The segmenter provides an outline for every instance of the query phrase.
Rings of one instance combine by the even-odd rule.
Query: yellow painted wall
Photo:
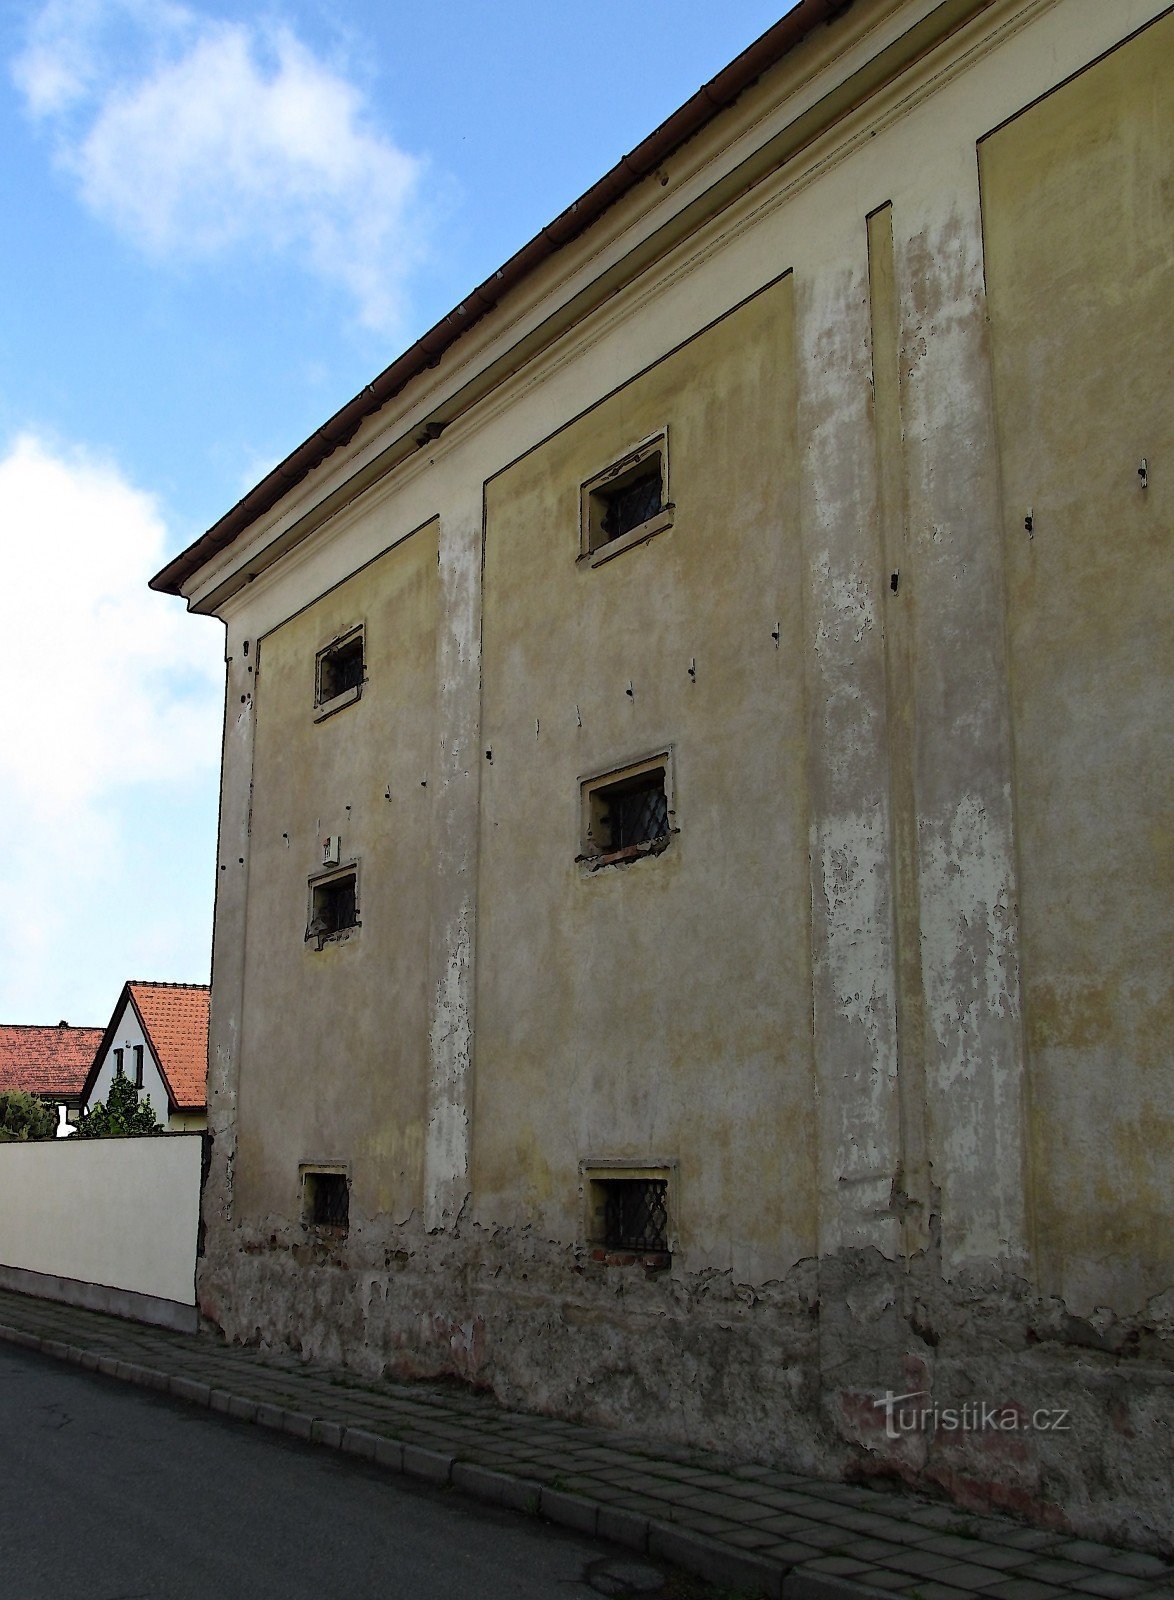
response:
[[[256,729],[240,1099],[236,1200],[242,1220],[298,1217],[298,1162],[352,1161],[351,1219],[387,1212],[403,1220],[420,1204],[428,1019],[423,954],[428,947],[431,850],[428,778],[434,751],[437,531],[435,522],[395,547],[261,640],[256,685]],[[341,835],[343,860],[359,861],[360,929],[320,950],[305,940],[308,877],[322,860],[318,841],[325,834]],[[313,721],[315,654],[341,631],[360,620],[365,625],[366,679],[359,701],[321,722]]]
[[[1023,986],[1030,1081],[1039,1267],[1043,1286],[1082,1305],[1139,1303],[1169,1283],[1171,1184],[1170,1082],[1172,907],[1169,716],[1172,656],[1167,607],[1174,582],[1174,405],[1170,392],[1174,339],[1174,16],[1168,15],[989,137],[980,147],[986,259],[1002,474],[1023,935]],[[1142,458],[1149,464],[1149,489],[1137,477]]]
[[[804,639],[798,566],[792,282],[784,278],[495,477],[487,487],[483,627],[483,746],[493,754],[482,771],[472,1192],[481,1221],[534,1226],[544,1238],[582,1238],[578,1163],[597,1158],[678,1162],[679,1236],[691,1268],[711,1264],[765,1276],[814,1251],[815,1217],[808,848],[803,691]],[[677,835],[663,855],[585,875],[579,865],[579,780],[672,747]],[[579,559],[579,485],[642,439],[667,427],[673,528],[595,568]]]

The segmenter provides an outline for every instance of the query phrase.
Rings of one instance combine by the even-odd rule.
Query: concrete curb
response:
[[[0,1340],[239,1420],[251,1422],[365,1460],[395,1473],[454,1490],[484,1503],[540,1517],[559,1526],[661,1559],[704,1579],[765,1600],[892,1600],[888,1592],[841,1578],[812,1573],[739,1550],[679,1526],[451,1456],[268,1402],[258,1402],[202,1381],[168,1373],[0,1324]]]

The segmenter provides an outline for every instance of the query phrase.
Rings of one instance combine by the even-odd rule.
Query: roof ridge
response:
[[[0,1022],[0,1027],[14,1029],[26,1029],[42,1031],[60,1032],[63,1026],[71,1031],[104,1031],[102,1024],[74,1024],[60,1021],[56,1023],[12,1023]]]
[[[210,990],[210,984],[163,980],[148,980],[132,978],[126,981],[129,987],[150,988],[170,988],[174,989],[208,991]]]

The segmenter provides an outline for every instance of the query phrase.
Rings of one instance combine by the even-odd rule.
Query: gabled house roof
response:
[[[128,1003],[133,1008],[166,1085],[170,1111],[203,1111],[206,1101],[208,1019],[210,990],[206,985],[130,980],[124,987],[105,1031],[101,1035],[82,1092],[83,1103],[90,1095],[104,1059],[115,1041]]]
[[[80,1100],[95,1053],[102,1038],[102,1028],[71,1026],[64,1020],[55,1025],[0,1024],[0,1092],[19,1090],[60,1102]]]

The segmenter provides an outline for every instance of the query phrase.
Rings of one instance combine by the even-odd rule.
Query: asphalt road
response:
[[[529,1518],[480,1506],[449,1492],[417,1487],[356,1460],[29,1353],[0,1345],[0,1600],[241,1600],[481,1600],[588,1600],[589,1595],[659,1595],[665,1600],[699,1600],[719,1592],[655,1565]]]

